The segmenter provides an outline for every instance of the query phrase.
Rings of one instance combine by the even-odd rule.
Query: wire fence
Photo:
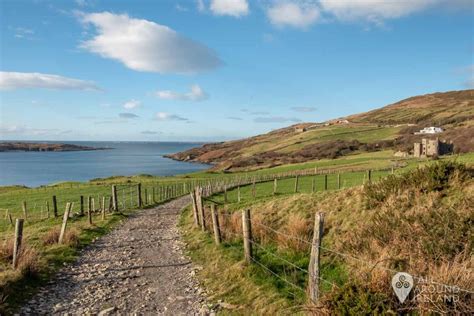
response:
[[[92,201],[92,212],[99,212],[103,208],[110,209],[110,201],[113,197],[112,187],[115,186],[117,197],[117,207],[121,210],[131,210],[145,206],[152,206],[167,200],[181,196],[189,193],[197,187],[203,188],[204,196],[209,196],[217,192],[222,192],[242,187],[243,191],[248,190],[252,187],[252,198],[267,196],[263,191],[265,184],[274,181],[295,178],[308,179],[312,176],[320,176],[317,183],[314,177],[311,190],[309,190],[308,184],[301,180],[299,192],[323,190],[343,188],[348,181],[359,184],[371,178],[371,174],[383,175],[393,171],[393,169],[365,170],[353,169],[343,175],[346,180],[341,180],[340,175],[326,170],[309,169],[282,173],[266,174],[242,174],[210,178],[195,178],[187,180],[175,181],[118,184],[114,185],[103,185],[97,184],[90,186],[78,185],[82,190],[74,190],[75,187],[51,189],[49,198],[42,190],[35,190],[33,194],[23,194],[13,197],[9,195],[0,194],[0,215],[2,211],[5,215],[0,217],[0,231],[12,229],[14,220],[19,217],[25,219],[25,225],[29,225],[53,218],[61,218],[68,203],[73,203],[71,214],[82,214],[89,209],[88,200]],[[294,193],[290,188],[286,193]],[[141,192],[138,191],[138,186],[142,187]],[[316,183],[319,188],[315,188]],[[106,206],[104,206],[104,197]]]
[[[204,218],[207,223],[212,222],[212,226],[217,225],[219,237],[225,243],[239,243],[244,246],[246,241],[263,256],[254,251],[250,257],[251,262],[276,279],[282,282],[291,288],[296,289],[308,297],[308,283],[311,276],[309,270],[311,261],[306,258],[307,268],[301,265],[301,260],[294,262],[285,254],[281,254],[277,251],[280,240],[271,236],[295,241],[306,246],[307,251],[299,252],[308,255],[311,248],[317,247],[324,258],[340,258],[343,262],[357,265],[361,267],[367,268],[371,271],[376,270],[383,270],[393,276],[400,271],[380,264],[381,260],[374,262],[360,256],[340,251],[327,246],[318,245],[300,236],[290,234],[265,224],[258,220],[249,218],[250,230],[263,229],[269,233],[263,238],[260,232],[258,237],[251,233],[250,238],[246,237],[243,222],[244,214],[228,211],[225,207],[217,210],[217,220],[208,214],[209,210],[200,213],[195,211],[194,216],[198,216],[197,220],[198,224]],[[425,275],[420,275],[411,271],[407,271],[420,284],[429,284],[438,286],[444,289],[444,293],[463,293],[469,299],[474,293],[474,288],[466,288],[433,280]],[[341,280],[334,280],[318,275],[317,279],[331,288],[341,288]],[[304,283],[301,278],[290,277],[286,274],[287,269],[292,269],[304,277]],[[274,269],[274,264],[264,257],[270,257],[280,262],[285,268]],[[241,247],[242,259],[247,256],[245,247]],[[213,233],[211,227],[205,227],[205,230],[216,235],[216,227]],[[213,196],[207,200],[213,204]],[[199,209],[200,205],[194,204],[194,208]],[[204,211],[205,206],[201,205]]]

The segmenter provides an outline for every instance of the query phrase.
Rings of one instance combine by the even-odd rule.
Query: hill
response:
[[[435,136],[454,141],[455,151],[461,153],[474,151],[474,90],[464,90],[415,96],[375,110],[321,123],[303,123],[280,129],[264,134],[240,140],[209,144],[168,156],[173,159],[214,164],[214,170],[240,171],[258,169],[293,163],[298,163],[326,158],[331,159],[351,154],[391,149],[409,152],[412,148],[413,142],[424,137],[413,133],[427,126],[441,126],[445,131]]]

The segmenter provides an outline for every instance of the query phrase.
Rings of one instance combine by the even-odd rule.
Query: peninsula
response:
[[[101,150],[112,149],[110,148],[94,147],[69,144],[53,143],[41,143],[19,142],[0,142],[0,152],[23,151],[42,151],[47,152],[53,151],[53,152],[76,151],[86,151]]]

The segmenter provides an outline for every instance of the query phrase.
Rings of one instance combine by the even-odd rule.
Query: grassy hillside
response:
[[[253,200],[246,190],[240,203],[231,196],[225,208],[219,206],[221,229],[224,240],[220,247],[214,244],[211,234],[192,227],[192,216],[190,211],[182,215],[182,224],[190,254],[203,268],[199,275],[215,300],[222,300],[233,305],[230,314],[294,314],[309,309],[317,314],[340,315],[394,314],[403,313],[426,314],[468,314],[471,309],[474,278],[472,271],[473,239],[472,214],[474,210],[474,170],[453,162],[441,162],[365,185],[343,190],[309,193],[307,184],[300,194],[287,194],[284,189],[275,196],[271,194],[271,185],[260,190],[259,198]],[[325,212],[325,225],[322,248],[322,299],[316,304],[307,304],[305,289],[307,285],[310,243],[313,231],[314,213]],[[255,258],[262,264],[244,264],[240,210],[251,208]],[[416,286],[406,304],[400,305],[389,284],[396,271],[406,271],[416,277]],[[223,195],[216,195],[213,200],[223,202]],[[456,286],[456,291],[443,285]],[[430,285],[435,291],[427,290]]]
[[[371,152],[387,149],[407,151],[411,150],[413,143],[424,136],[412,134],[426,126],[442,126],[446,131],[438,135],[441,139],[448,139],[453,141],[455,145],[455,151],[462,153],[474,151],[474,90],[465,90],[419,96],[407,99],[391,105],[372,111],[347,117],[348,122],[329,121],[325,124],[307,123],[299,124],[246,139],[206,145],[170,156],[176,160],[196,161],[215,164],[214,170],[226,170],[230,171],[251,170],[277,166],[292,163],[298,163],[327,158],[331,159],[363,152]],[[306,131],[297,130],[302,128]]]
[[[465,90],[461,91],[454,91],[442,93],[436,93],[412,97],[378,109],[364,113],[349,116],[347,119],[354,122],[374,123],[383,124],[396,124],[415,123],[431,126],[446,126],[468,121],[472,124],[474,117],[474,90]]]

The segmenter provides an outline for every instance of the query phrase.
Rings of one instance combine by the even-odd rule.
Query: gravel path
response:
[[[67,314],[72,315],[95,314],[104,315],[115,314],[162,315],[183,315],[206,314],[203,292],[194,278],[195,271],[189,259],[183,255],[184,244],[180,240],[177,224],[180,210],[190,202],[187,196],[154,208],[138,212],[109,234],[101,238],[85,249],[78,259],[73,264],[65,266],[49,283],[20,310],[20,314]]]

